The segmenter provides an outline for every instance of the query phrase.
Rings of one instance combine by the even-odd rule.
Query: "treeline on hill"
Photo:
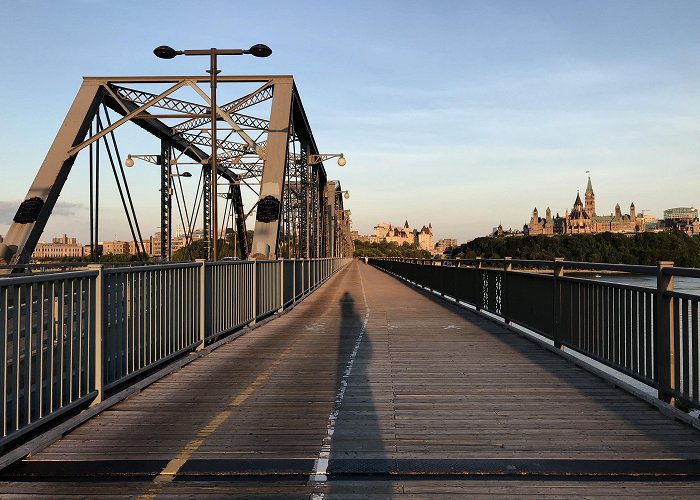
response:
[[[149,260],[149,256],[146,254],[131,255],[127,254],[102,254],[97,259],[93,259],[91,256],[71,257],[47,258],[37,259],[38,262],[42,262],[51,263],[55,262],[66,263],[76,263],[91,262],[95,260],[98,262],[106,263],[125,262],[141,262]]]
[[[355,239],[354,244],[355,247],[353,256],[358,257],[396,257],[419,258],[432,258],[430,252],[421,249],[416,245],[411,245],[404,243],[400,246],[394,242],[388,242],[384,241],[375,243],[365,242]]]
[[[453,257],[473,258],[477,256],[484,258],[502,258],[507,256],[515,259],[550,260],[559,257],[572,261],[613,263],[622,264],[654,265],[661,260],[673,261],[677,267],[700,267],[700,238],[691,237],[680,231],[656,233],[639,233],[632,236],[610,233],[571,235],[506,237],[481,237],[461,245],[452,252]]]

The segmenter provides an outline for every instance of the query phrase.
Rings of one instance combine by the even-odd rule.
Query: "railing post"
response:
[[[196,261],[199,265],[199,312],[200,316],[199,321],[199,338],[200,342],[196,348],[197,351],[203,349],[206,337],[207,314],[206,299],[206,279],[205,272],[206,274],[205,259],[196,259]]]
[[[252,305],[252,320],[248,325],[251,326],[255,324],[257,319],[257,261],[254,259],[252,262],[252,281],[251,285],[252,291],[252,297],[251,301]]]
[[[670,404],[675,406],[675,399],[670,391],[674,391],[676,376],[675,370],[674,317],[674,297],[668,295],[673,289],[673,276],[664,274],[663,270],[674,266],[672,261],[659,261],[657,265],[657,298],[656,321],[656,343],[655,348],[656,356],[655,363],[659,385],[658,398]]]
[[[283,312],[284,306],[284,269],[285,263],[284,259],[279,261],[280,275],[280,306],[277,311],[279,313]]]
[[[297,295],[296,290],[296,259],[292,259],[292,303],[295,303]]]
[[[503,281],[501,289],[501,313],[503,316],[505,325],[510,326],[512,323],[509,317],[508,313],[509,305],[506,299],[507,295],[508,276],[512,269],[512,257],[504,257],[503,268],[504,270]]]
[[[95,285],[94,292],[95,296],[94,305],[94,319],[95,323],[94,334],[94,351],[93,370],[95,390],[97,391],[97,395],[90,405],[90,407],[94,406],[102,402],[104,395],[103,368],[103,285],[103,265],[99,264],[94,264],[87,266],[89,270],[97,271],[97,275],[95,279]]]
[[[483,299],[480,297],[483,297],[483,277],[481,273],[477,273],[477,281],[479,284],[479,298],[474,305],[477,311],[480,311],[482,308]],[[482,269],[482,259],[480,256],[476,256],[474,266],[477,271]]]
[[[562,332],[560,331],[561,315],[561,310],[562,306],[561,301],[561,283],[559,279],[564,276],[563,258],[555,258],[553,264],[553,309],[552,313],[553,329],[553,339],[555,348],[562,350],[566,349],[560,342]]]

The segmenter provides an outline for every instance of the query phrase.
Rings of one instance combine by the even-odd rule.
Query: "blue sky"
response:
[[[379,221],[420,226],[432,222],[436,237],[453,237],[463,241],[486,233],[495,225],[521,227],[534,207],[562,212],[573,204],[577,187],[585,188],[587,170],[591,170],[599,214],[612,212],[616,202],[625,208],[631,203],[660,217],[665,207],[700,205],[700,1],[679,1],[359,1],[234,2],[127,1],[113,2],[82,0],[0,2],[0,65],[4,77],[0,81],[0,169],[5,180],[0,186],[0,233],[4,234],[19,200],[23,198],[80,84],[81,75],[196,74],[206,69],[204,58],[155,59],[151,50],[164,43],[178,48],[243,47],[262,41],[274,49],[270,59],[243,57],[221,59],[220,66],[225,74],[293,74],[321,151],[346,153],[349,163],[342,169],[328,162],[329,177],[339,178],[352,195],[348,201],[356,228],[366,234]],[[77,184],[68,186],[45,233],[45,239],[66,231],[87,240],[87,193]],[[104,239],[129,238],[115,202],[105,206]],[[156,211],[143,222],[146,233],[157,230],[158,220]]]

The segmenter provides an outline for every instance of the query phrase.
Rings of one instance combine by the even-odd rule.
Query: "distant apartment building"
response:
[[[38,242],[32,255],[32,259],[56,259],[68,257],[83,257],[85,254],[83,245],[78,242],[76,238],[69,237],[65,234],[61,237],[53,238],[51,243],[43,242]]]
[[[664,210],[663,228],[668,231],[673,230],[678,230],[690,235],[695,235],[700,234],[700,222],[698,218],[698,209],[693,207],[677,207]]]
[[[170,251],[173,253],[187,246],[188,240],[186,236],[182,235],[178,229],[175,237],[171,237],[170,244]],[[161,253],[161,232],[155,232],[151,239],[151,251],[150,255],[156,257],[160,257]],[[202,239],[204,231],[200,230],[193,231],[193,240]]]
[[[125,241],[116,240],[114,241],[109,241],[101,242],[100,244],[102,247],[102,254],[105,255],[111,254],[112,255],[129,255],[129,243]]]
[[[440,239],[435,246],[435,253],[439,254],[443,254],[446,250],[457,248],[458,244],[456,239],[448,238],[444,239]]]
[[[131,255],[137,255],[145,251],[146,255],[151,256],[152,254],[152,237],[147,240],[142,240],[138,246],[134,241],[128,242],[128,253]]]

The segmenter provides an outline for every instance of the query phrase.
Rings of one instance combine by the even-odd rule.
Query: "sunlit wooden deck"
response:
[[[658,410],[579,367],[484,318],[403,283],[367,265],[355,261],[288,313],[225,345],[91,419],[39,453],[3,473],[0,494],[57,497],[62,495],[231,496],[251,497],[329,495],[366,497],[408,494],[428,497],[436,494],[537,496],[610,495],[688,497],[700,496],[700,432],[660,414]]]

